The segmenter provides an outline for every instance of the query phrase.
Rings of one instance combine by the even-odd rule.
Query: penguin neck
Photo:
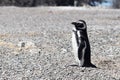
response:
[[[82,31],[83,30],[79,31],[81,35],[81,38],[87,41],[88,41],[88,37],[87,32],[86,30]]]

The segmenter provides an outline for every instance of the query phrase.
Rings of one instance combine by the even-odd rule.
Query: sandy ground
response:
[[[62,7],[37,7],[33,8],[5,7],[0,7],[0,80],[120,80],[120,10],[115,9],[106,9],[92,8],[88,8]],[[72,51],[71,40],[71,35],[73,24],[72,26],[70,22],[80,20],[78,19],[82,19],[86,21],[88,26],[88,33],[91,46],[92,54],[92,63],[93,63],[99,68],[83,68],[75,66],[75,67],[68,65],[76,64]]]

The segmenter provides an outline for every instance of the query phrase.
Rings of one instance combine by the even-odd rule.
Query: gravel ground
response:
[[[115,9],[106,9],[90,8],[86,8],[64,7],[37,7],[33,8],[5,7],[0,7],[0,80],[120,80],[120,10]],[[92,53],[92,62],[99,68],[85,68],[69,66],[69,65],[76,64],[73,55],[71,45],[71,35],[73,24],[72,26],[70,22],[80,20],[78,19],[82,19],[86,21],[88,25],[88,33],[90,41]]]

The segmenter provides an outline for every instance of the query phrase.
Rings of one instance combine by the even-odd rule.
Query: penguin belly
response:
[[[72,36],[72,45],[74,56],[75,59],[78,64],[80,65],[80,61],[78,55],[79,57],[78,52],[78,47],[79,49],[78,45],[79,45],[77,42],[75,33],[73,31]]]

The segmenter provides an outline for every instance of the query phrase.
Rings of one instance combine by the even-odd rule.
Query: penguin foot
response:
[[[79,65],[74,64],[72,65],[68,65],[74,67],[79,67]]]
[[[82,67],[88,67],[97,68],[94,64],[90,63],[91,64],[84,64],[80,66]]]

